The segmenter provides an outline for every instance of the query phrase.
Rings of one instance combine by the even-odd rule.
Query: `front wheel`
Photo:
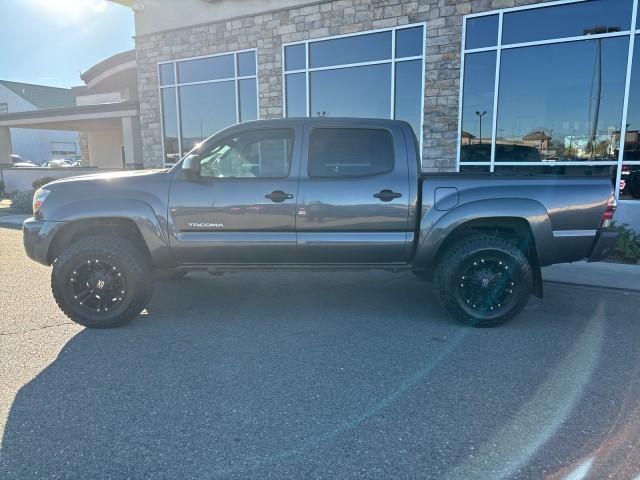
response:
[[[507,239],[495,236],[478,234],[462,239],[449,248],[436,268],[436,283],[442,303],[452,316],[463,323],[477,327],[491,327],[504,323],[516,316],[526,305],[533,289],[533,278],[531,266],[523,252]]]
[[[146,308],[152,296],[154,275],[145,253],[134,245],[121,238],[104,235],[84,238],[72,244],[54,261],[51,282],[52,293],[59,307],[70,319],[79,324],[91,328],[110,328],[122,325],[132,320]]]

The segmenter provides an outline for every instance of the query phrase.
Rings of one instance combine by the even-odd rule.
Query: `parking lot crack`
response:
[[[42,327],[33,328],[24,330],[4,332],[0,332],[0,336],[18,335],[31,332],[36,331],[63,326],[68,325],[74,325],[74,322],[65,322],[59,324],[40,326]]]

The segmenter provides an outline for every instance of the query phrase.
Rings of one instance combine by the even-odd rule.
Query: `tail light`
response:
[[[607,228],[611,225],[614,214],[617,206],[617,202],[615,198],[613,191],[609,197],[606,208],[602,216],[600,221],[599,228]]]

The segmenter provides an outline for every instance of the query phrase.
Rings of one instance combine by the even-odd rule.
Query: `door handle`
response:
[[[266,195],[265,194],[265,198],[269,199],[276,203],[280,203],[284,201],[285,200],[294,198],[294,194],[286,193],[280,190],[276,190]]]
[[[393,191],[389,189],[385,189],[380,191],[380,192],[373,195],[374,197],[379,199],[384,202],[389,202],[393,200],[394,199],[402,197],[402,193],[393,192]]]

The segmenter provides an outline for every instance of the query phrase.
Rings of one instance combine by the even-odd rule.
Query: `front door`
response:
[[[407,150],[403,131],[399,126],[386,123],[376,126],[370,122],[360,124],[356,122],[315,126],[312,121],[305,134],[306,139],[302,163],[297,214],[298,254],[301,262],[374,264],[383,263],[402,263],[407,261],[411,236],[409,221],[409,208],[411,197]]]
[[[221,138],[216,137],[202,145],[195,154],[200,165],[200,175],[194,178],[185,176],[183,172],[177,171],[171,184],[169,204],[170,230],[170,242],[174,258],[182,264],[237,264],[288,263],[296,261],[295,212],[297,197],[299,155],[293,151],[300,146],[301,128],[265,128],[246,130],[239,127]]]

